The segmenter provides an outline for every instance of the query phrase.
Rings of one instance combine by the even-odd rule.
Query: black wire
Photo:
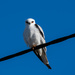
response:
[[[34,46],[34,50],[36,50],[43,47],[54,44],[64,41],[71,38],[75,37],[75,33],[73,34],[71,34],[71,35],[60,38],[57,39],[47,43],[39,45],[35,47]],[[7,60],[14,57],[25,54],[31,51],[33,51],[32,47],[31,49],[28,49],[14,54],[4,57],[0,59],[0,62],[6,60]]]

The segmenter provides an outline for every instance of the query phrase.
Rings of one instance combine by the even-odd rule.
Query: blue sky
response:
[[[45,0],[43,1],[39,0],[35,1],[35,0],[16,0],[10,1],[12,0],[2,0],[4,1],[0,1],[0,35],[0,58],[23,50],[28,49],[28,48],[24,42],[23,37],[23,33],[25,26],[25,20],[28,18],[32,18],[36,20],[36,23],[40,25],[43,29],[45,34],[45,38],[47,42],[51,41],[58,38],[69,35],[75,33],[75,0],[51,0],[53,1]],[[63,42],[49,46],[47,48],[47,56],[50,64],[52,68],[52,70],[49,70],[36,56],[33,52],[27,53],[27,54],[16,57],[2,62],[0,62],[0,75],[26,75],[24,74],[31,75],[29,74],[36,75],[40,74],[47,75],[75,75],[75,38],[73,38],[68,40],[67,40]]]

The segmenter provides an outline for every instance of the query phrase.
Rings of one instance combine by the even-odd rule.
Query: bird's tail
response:
[[[50,69],[52,69],[49,64],[46,64],[46,66]]]
[[[51,69],[51,68],[48,61],[46,54],[43,49],[42,51],[42,55],[40,56],[38,52],[38,50],[34,50],[34,52],[41,61],[50,69]]]

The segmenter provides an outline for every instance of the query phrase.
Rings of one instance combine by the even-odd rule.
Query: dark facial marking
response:
[[[27,21],[26,22],[27,24],[31,24]]]

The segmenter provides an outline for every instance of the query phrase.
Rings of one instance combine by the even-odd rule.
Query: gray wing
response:
[[[41,61],[50,69],[51,69],[51,68],[48,61],[46,54],[46,47],[43,47],[42,50],[42,55],[40,56],[37,51],[39,50],[34,50],[34,52]],[[41,44],[45,43],[45,38],[44,33],[42,29],[39,25],[35,24],[36,28],[39,30],[41,37],[42,35],[40,42],[41,40]]]
[[[46,43],[44,34],[43,30],[39,25],[35,24],[36,28],[39,30],[40,34],[42,37],[40,41],[41,41],[41,44]],[[43,49],[46,53],[46,47],[43,47]]]
[[[43,38],[44,40],[45,38],[44,33],[42,29],[39,25],[35,24],[36,28],[38,29],[40,33]]]

